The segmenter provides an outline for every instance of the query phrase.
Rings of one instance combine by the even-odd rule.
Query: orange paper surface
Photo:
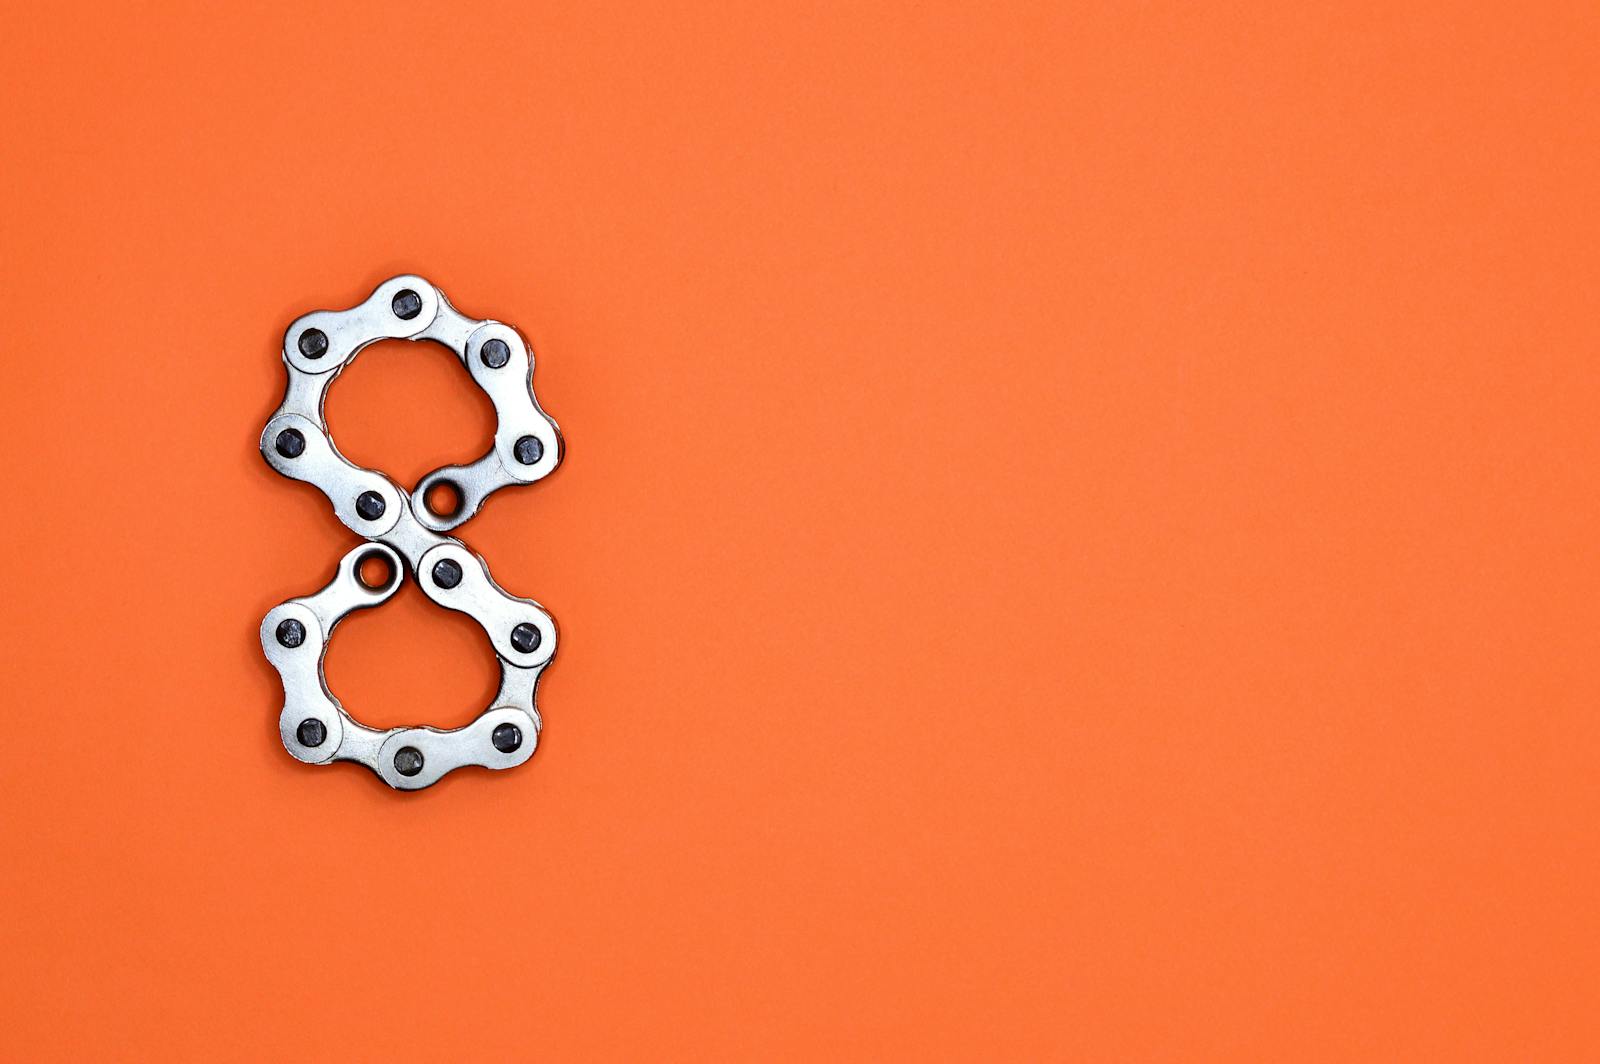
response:
[[[0,1060],[1592,1060],[1600,1055],[1600,577],[1599,16],[1593,4],[488,5],[135,5],[5,3],[0,13],[0,457],[7,490],[0,583]],[[279,687],[256,639],[269,607],[320,587],[355,540],[316,491],[272,474],[255,445],[283,390],[282,330],[306,309],[350,306],[402,271],[424,273],[469,314],[513,322],[534,341],[538,397],[564,429],[568,459],[551,479],[497,496],[460,533],[506,588],[544,603],[562,634],[539,698],[546,726],[533,761],[504,775],[462,770],[421,795],[396,795],[359,766],[303,767],[278,742]],[[368,723],[462,725],[487,704],[497,676],[480,631],[411,588],[339,629],[326,665],[331,688]],[[492,410],[443,349],[393,341],[363,353],[327,406],[340,448],[403,482],[484,449]]]

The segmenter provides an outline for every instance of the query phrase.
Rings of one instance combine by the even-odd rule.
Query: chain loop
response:
[[[539,675],[555,654],[558,632],[553,618],[535,601],[510,595],[494,582],[484,559],[448,533],[473,516],[492,492],[546,477],[562,460],[562,441],[557,425],[539,406],[532,390],[533,354],[525,339],[509,324],[466,318],[434,286],[419,276],[402,275],[381,283],[368,299],[348,310],[308,312],[288,327],[282,351],[289,379],[283,401],[263,430],[259,447],[268,464],[285,477],[310,483],[326,494],[339,520],[368,541],[345,554],[332,581],[318,593],[284,602],[267,613],[261,627],[261,643],[285,690],[279,733],[289,754],[312,765],[344,760],[364,764],[397,790],[418,790],[465,764],[503,770],[530,758],[541,726],[535,698]],[[500,666],[501,683],[488,708],[471,724],[448,732],[424,726],[378,730],[357,722],[327,688],[322,662],[335,625],[352,611],[379,605],[397,592],[408,568],[428,599],[469,616],[484,630]],[[383,339],[429,340],[451,348],[490,399],[497,415],[494,441],[487,452],[471,464],[434,469],[408,493],[379,471],[358,467],[337,450],[322,412],[329,385],[364,347]],[[458,502],[449,514],[433,514],[425,501],[439,484],[453,489]],[[389,576],[375,587],[363,581],[361,569],[369,561],[385,565]]]

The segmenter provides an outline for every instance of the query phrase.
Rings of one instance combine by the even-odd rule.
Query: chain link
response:
[[[484,559],[447,532],[461,526],[496,490],[546,477],[561,461],[562,443],[556,423],[539,407],[532,390],[533,355],[524,338],[510,325],[465,317],[434,286],[419,276],[403,275],[383,282],[366,301],[344,311],[314,311],[297,319],[286,332],[282,354],[289,378],[283,402],[267,423],[259,444],[266,462],[284,476],[312,484],[327,496],[339,520],[368,541],[345,554],[331,583],[312,595],[291,599],[268,612],[261,625],[261,643],[285,690],[279,733],[289,753],[305,763],[360,762],[398,790],[420,790],[463,764],[502,770],[525,762],[534,751],[541,723],[535,700],[538,678],[557,650],[556,622],[536,601],[511,595],[494,583]],[[328,688],[322,664],[333,629],[350,612],[379,605],[397,592],[408,570],[431,601],[469,616],[484,630],[500,664],[501,684],[489,707],[471,724],[451,732],[420,726],[378,730],[355,721]],[[478,461],[431,471],[408,493],[381,472],[356,466],[338,451],[327,428],[323,407],[329,385],[363,348],[382,339],[430,340],[451,348],[492,402],[497,421],[493,444]],[[458,503],[448,514],[433,513],[426,501],[440,485],[453,491]],[[362,577],[364,566],[385,567],[386,578],[374,585]]]

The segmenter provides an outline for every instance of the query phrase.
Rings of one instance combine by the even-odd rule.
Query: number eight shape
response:
[[[260,437],[261,452],[269,465],[284,476],[310,483],[326,495],[340,521],[367,540],[344,556],[331,583],[312,595],[291,599],[268,612],[261,625],[261,643],[284,688],[279,732],[288,753],[308,764],[354,761],[365,765],[398,790],[419,790],[464,764],[505,770],[532,756],[542,723],[535,702],[539,676],[555,655],[558,634],[553,618],[535,601],[510,595],[494,582],[483,559],[448,533],[468,520],[495,490],[544,478],[561,463],[563,445],[558,426],[539,406],[532,390],[533,354],[524,338],[508,324],[467,318],[454,308],[440,290],[419,276],[402,275],[383,282],[366,301],[346,310],[308,312],[288,327],[282,348],[288,379],[284,398]],[[468,615],[482,627],[499,661],[501,680],[493,701],[473,723],[452,731],[417,726],[381,730],[360,724],[327,687],[322,662],[335,625],[353,610],[378,606],[397,591],[408,570],[432,602]],[[493,444],[483,456],[468,465],[443,467],[426,474],[409,493],[382,472],[357,466],[338,451],[327,428],[323,407],[329,385],[363,348],[382,339],[429,340],[451,349],[493,403],[497,421]],[[452,489],[457,502],[448,514],[434,513],[424,501],[438,485]],[[369,566],[385,571],[381,581],[362,574]]]

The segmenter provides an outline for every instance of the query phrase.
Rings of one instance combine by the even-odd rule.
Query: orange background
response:
[[[1595,1059],[1600,1053],[1600,577],[1599,16],[1593,4],[844,6],[276,5],[259,11],[10,3],[0,24],[2,461],[9,493],[0,624],[0,1057],[51,1059]],[[460,532],[505,586],[550,608],[563,639],[540,695],[547,728],[532,763],[501,776],[463,770],[422,795],[396,795],[358,766],[302,767],[277,741],[278,684],[256,641],[267,608],[321,586],[353,539],[314,490],[272,475],[254,448],[282,389],[281,332],[303,310],[351,305],[403,270],[423,272],[470,314],[515,322],[537,347],[537,394],[567,435],[567,463],[537,488],[503,493]],[[369,722],[463,724],[486,703],[496,677],[479,631],[410,588],[343,626],[327,661],[332,688]],[[340,446],[403,480],[483,449],[491,409],[443,349],[393,342],[364,354],[329,399]]]

